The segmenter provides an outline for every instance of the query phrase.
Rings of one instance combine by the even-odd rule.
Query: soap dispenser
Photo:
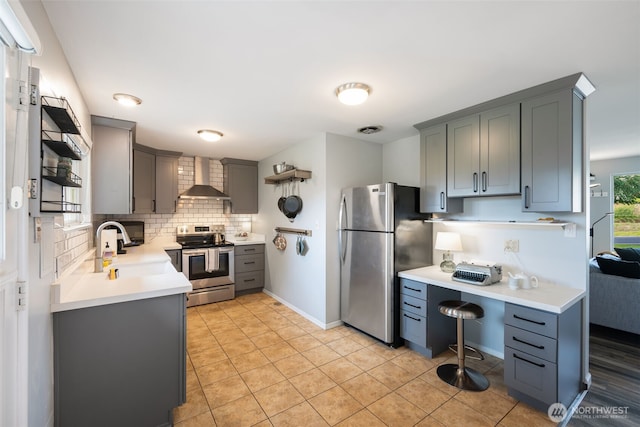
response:
[[[102,259],[103,257],[103,264],[110,265],[112,262],[113,255],[113,251],[110,247],[108,242],[107,241],[104,249]]]

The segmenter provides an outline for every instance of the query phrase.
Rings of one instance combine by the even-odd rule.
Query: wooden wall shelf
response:
[[[302,182],[307,179],[310,179],[312,175],[311,171],[302,170],[296,169],[292,169],[294,170],[287,171],[280,174],[269,176],[264,178],[266,184],[278,184],[283,181],[290,181],[299,180]]]

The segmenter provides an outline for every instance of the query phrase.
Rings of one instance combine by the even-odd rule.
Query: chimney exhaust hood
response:
[[[179,195],[179,199],[205,199],[230,200],[229,196],[211,186],[209,178],[210,165],[209,158],[205,158],[196,156],[194,159],[194,173],[195,185]]]

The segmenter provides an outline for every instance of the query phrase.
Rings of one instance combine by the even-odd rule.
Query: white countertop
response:
[[[224,238],[235,245],[244,245],[261,244],[265,244],[265,236],[260,234],[250,233],[246,240],[238,240],[238,237],[232,235],[228,235]]]
[[[399,277],[442,287],[467,293],[555,313],[561,313],[585,296],[585,290],[556,285],[540,281],[538,288],[513,290],[508,287],[506,279],[498,283],[486,286],[472,285],[451,280],[451,273],[442,272],[437,265],[398,272]]]
[[[85,258],[52,284],[51,299],[51,311],[56,312],[157,297],[189,292],[192,290],[192,285],[184,275],[173,268],[171,261],[165,250],[170,249],[179,249],[174,242],[159,239],[148,244],[127,248],[127,254],[117,256],[112,265],[106,267],[104,272],[94,273],[94,250],[90,251]],[[108,280],[108,271],[112,268],[119,268],[120,278],[113,280]]]

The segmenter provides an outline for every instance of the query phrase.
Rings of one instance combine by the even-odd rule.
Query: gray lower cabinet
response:
[[[235,296],[249,293],[260,292],[264,286],[265,262],[264,260],[265,244],[256,244],[252,245],[236,245],[235,250]]]
[[[456,323],[455,319],[442,315],[438,309],[438,304],[445,300],[456,300],[460,298],[460,292],[406,279],[400,279],[399,299],[400,337],[404,339],[406,346],[430,358],[437,355],[448,348],[448,345],[456,342]]]
[[[182,253],[181,249],[170,249],[172,250],[167,250],[165,251],[169,256],[171,258],[171,262],[176,271],[181,272],[182,270]]]
[[[54,355],[54,424],[59,427],[166,426],[173,425],[172,410],[186,401],[186,325],[185,294],[160,297],[53,313]]]
[[[583,120],[582,97],[571,88],[534,98],[522,103],[522,210],[537,212],[581,212],[583,208],[583,145],[582,126]]]
[[[581,391],[582,362],[581,351],[582,346],[581,342],[582,330],[581,302],[578,302],[561,314],[556,314],[508,303],[505,306],[504,351],[504,379],[507,386],[509,395],[545,412],[551,404],[559,402],[568,407]]]

